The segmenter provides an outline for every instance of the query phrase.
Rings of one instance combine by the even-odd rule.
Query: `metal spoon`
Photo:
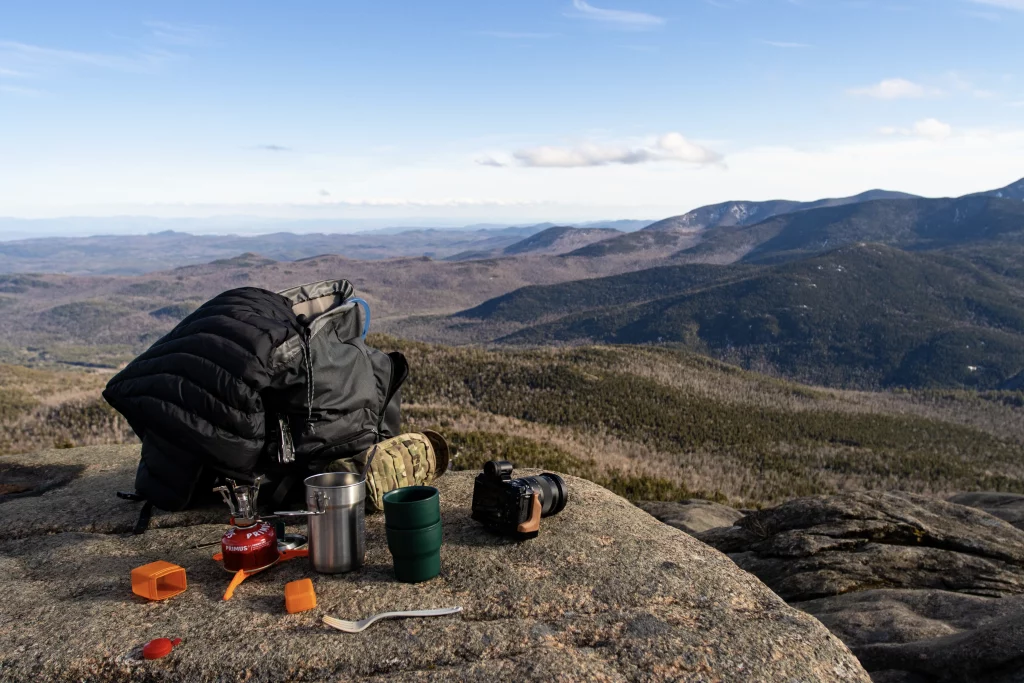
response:
[[[450,608],[390,612],[380,613],[367,618],[355,621],[343,620],[327,616],[323,616],[323,622],[336,629],[350,633],[357,633],[363,631],[375,622],[382,619],[393,618],[444,616],[462,612],[462,607],[452,607]]]

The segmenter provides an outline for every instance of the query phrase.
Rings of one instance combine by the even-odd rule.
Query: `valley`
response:
[[[446,316],[526,285],[555,283],[630,271],[642,265],[628,258],[597,260],[526,254],[513,258],[460,261],[435,261],[426,257],[365,261],[330,255],[281,263],[253,254],[139,276],[81,276],[45,274],[0,274],[0,362],[90,364],[113,368],[133,358],[205,301],[223,291],[242,286],[256,286],[276,291],[301,283],[345,277],[371,305],[375,329],[391,320],[401,320],[408,316]]]

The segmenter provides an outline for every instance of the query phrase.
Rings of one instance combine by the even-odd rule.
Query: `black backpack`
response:
[[[400,353],[385,354],[364,344],[369,324],[369,307],[352,296],[352,285],[343,279],[306,285],[275,293],[252,287],[231,290],[209,300],[110,380],[103,397],[124,416],[142,442],[142,455],[136,478],[136,493],[120,495],[147,501],[137,529],[145,527],[151,506],[178,511],[205,497],[219,478],[251,483],[261,473],[272,481],[274,503],[286,499],[304,477],[338,459],[354,458],[374,443],[400,432],[400,388],[408,373],[408,364]]]
[[[315,283],[278,292],[292,302],[303,333],[279,345],[272,355],[270,367],[273,378],[268,401],[272,438],[268,444],[260,469],[272,481],[277,481],[273,500],[280,503],[288,492],[295,492],[297,480],[316,472],[322,472],[334,461],[351,459],[363,453],[375,443],[399,434],[401,426],[400,389],[408,375],[409,367],[404,355],[396,352],[386,354],[364,344],[370,323],[370,308],[364,300],[352,297],[352,286],[346,280]]]

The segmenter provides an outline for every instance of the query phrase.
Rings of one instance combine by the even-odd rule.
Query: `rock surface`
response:
[[[566,476],[571,502],[560,515],[544,520],[539,538],[521,544],[489,534],[469,519],[472,473],[451,473],[440,480],[445,541],[441,577],[414,587],[393,582],[380,514],[368,517],[366,567],[340,577],[314,574],[303,559],[285,562],[245,581],[229,602],[220,600],[230,576],[195,543],[218,539],[223,530],[224,510],[155,515],[151,530],[140,537],[125,533],[135,521],[138,505],[114,498],[113,491],[131,487],[138,448],[109,446],[0,458],[0,462],[32,466],[86,466],[74,481],[36,496],[10,499],[0,505],[0,571],[6,588],[0,606],[0,679],[7,680],[404,680],[505,680],[868,681],[866,674],[846,647],[814,619],[790,607],[722,555],[681,532],[658,523],[626,501],[589,482]],[[165,602],[148,602],[130,593],[130,569],[158,559],[175,562],[188,570],[188,591]],[[322,614],[355,619],[384,610],[462,605],[464,612],[457,617],[381,622],[359,635],[342,634],[319,623]],[[306,576],[313,578],[319,607],[289,616],[283,609],[283,584]],[[164,660],[145,661],[140,646],[156,637],[181,637],[183,642]]]
[[[738,565],[752,572],[795,606],[816,616],[852,649],[877,683],[1024,682],[1024,531],[977,509],[911,494],[859,493],[798,499],[769,510],[752,512],[733,527],[705,532],[697,537],[730,554]]]
[[[1009,493],[987,492],[960,493],[948,499],[951,503],[977,508],[1006,521],[1018,528],[1024,530],[1024,495]]]
[[[794,605],[818,618],[849,645],[876,680],[914,680],[911,675],[927,681],[1023,681],[1024,674],[1024,596],[989,598],[935,590],[891,590],[881,589],[846,594]]]
[[[676,502],[644,501],[636,503],[637,506],[664,523],[686,532],[691,535],[721,527],[730,527],[738,520],[743,517],[742,513],[730,507],[702,499],[693,499]]]
[[[729,554],[739,566],[755,574],[786,601],[801,601],[872,588],[933,588],[993,597],[1024,593],[1024,532],[982,511],[914,494],[866,492],[796,499],[774,508],[752,513],[730,528],[712,530],[698,535],[699,539]]]

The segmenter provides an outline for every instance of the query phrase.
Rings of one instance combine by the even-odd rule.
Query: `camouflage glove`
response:
[[[449,466],[449,449],[446,440],[439,433],[427,430],[421,433],[406,433],[378,443],[366,480],[366,506],[372,510],[383,510],[383,495],[387,492],[401,487],[428,484],[444,473]],[[373,449],[372,445],[368,450],[354,458],[334,461],[328,466],[327,471],[352,471],[361,472]]]

